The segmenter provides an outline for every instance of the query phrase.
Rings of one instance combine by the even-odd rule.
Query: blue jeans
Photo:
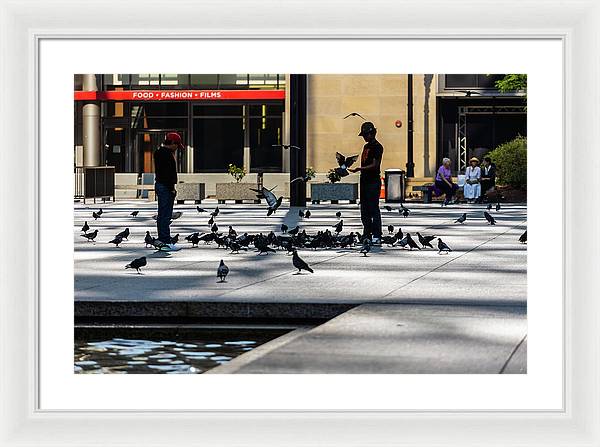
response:
[[[157,222],[158,238],[161,242],[169,244],[171,240],[170,231],[170,224],[172,216],[175,196],[172,192],[173,188],[160,183],[155,183],[155,190],[158,202],[158,211]]]
[[[377,179],[364,181],[361,178],[360,187],[360,201],[361,219],[363,226],[364,236],[367,237],[373,236],[379,238],[382,236],[382,224],[379,206],[379,199],[381,188],[381,183],[378,177]]]

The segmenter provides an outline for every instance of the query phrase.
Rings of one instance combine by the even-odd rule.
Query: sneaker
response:
[[[381,239],[377,237],[372,237],[371,243],[374,245],[381,245]]]
[[[159,250],[167,252],[174,251],[179,251],[180,249],[180,247],[178,247],[174,244],[165,244],[159,248],[161,249]]]

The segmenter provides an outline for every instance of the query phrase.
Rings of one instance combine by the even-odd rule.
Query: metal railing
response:
[[[74,174],[74,199],[83,199],[84,204],[87,199],[93,199],[95,204],[98,197],[104,200],[112,198],[115,201],[115,166],[110,166],[88,167],[80,166],[76,166]]]

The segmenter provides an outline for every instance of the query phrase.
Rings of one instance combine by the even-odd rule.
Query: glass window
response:
[[[495,89],[495,81],[501,79],[505,76],[502,74],[496,74],[492,75],[484,74],[451,74],[445,75],[446,87],[450,89],[457,88],[491,89]]]
[[[276,172],[281,172],[282,168],[282,148],[272,146],[281,144],[282,138],[282,117],[266,117],[251,117],[249,129],[250,135],[250,149],[251,171]]]

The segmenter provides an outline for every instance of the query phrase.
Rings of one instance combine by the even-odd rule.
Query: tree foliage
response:
[[[501,185],[509,185],[518,188],[526,188],[527,184],[527,137],[519,136],[514,139],[499,146],[491,152],[487,154],[496,165],[497,183]]]
[[[495,83],[496,87],[500,92],[505,93],[509,92],[520,91],[527,92],[527,74],[506,74],[504,78],[496,81]]]

